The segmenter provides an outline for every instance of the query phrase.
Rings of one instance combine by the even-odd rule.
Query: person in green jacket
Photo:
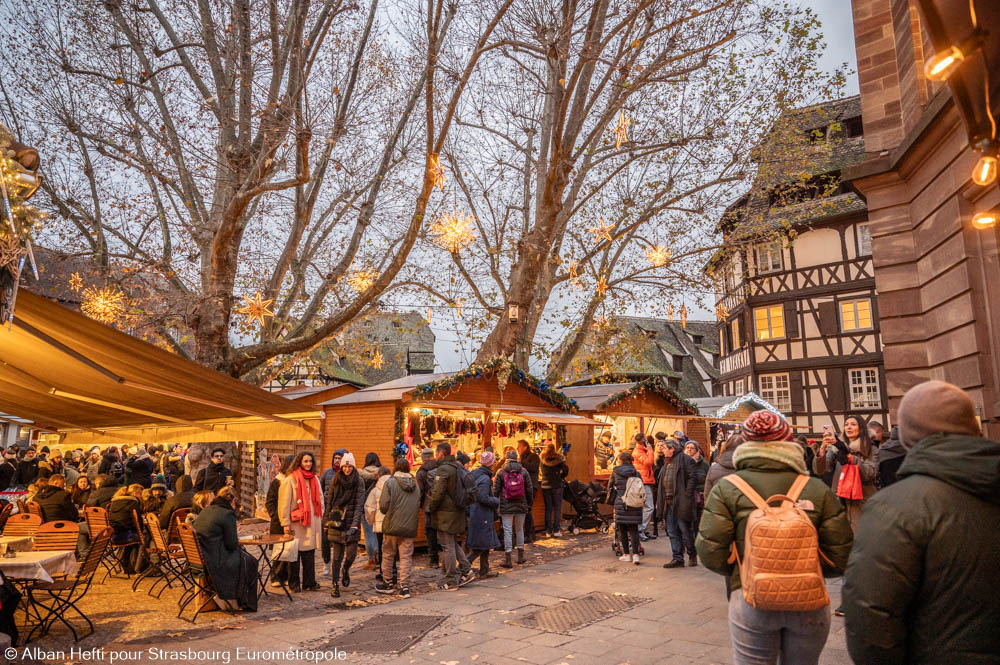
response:
[[[902,398],[897,412],[901,443],[910,450],[896,475],[898,480],[868,501],[859,520],[855,547],[846,570],[843,594],[848,651],[856,664],[979,665],[1000,664],[1000,442],[982,437],[973,401],[959,388],[943,381],[929,381],[911,388]]]
[[[392,593],[393,569],[398,557],[398,586],[400,595],[405,598],[410,596],[409,583],[415,539],[417,534],[420,508],[420,491],[415,479],[410,473],[409,461],[403,456],[395,461],[394,474],[385,481],[379,500],[378,510],[385,515],[381,524],[383,540],[381,571],[383,581],[376,584],[376,590],[380,593]]]
[[[448,442],[442,442],[436,445],[437,466],[434,475],[434,481],[427,506],[433,528],[437,531],[439,544],[442,549],[442,558],[444,570],[444,580],[438,587],[443,590],[453,590],[472,579],[471,566],[457,536],[467,531],[467,515],[464,509],[457,507],[453,499],[460,477],[459,466]]]
[[[739,567],[729,559],[734,545],[743,560],[746,520],[756,507],[737,487],[723,478],[712,489],[706,501],[695,545],[703,566],[728,577],[732,593],[729,603],[729,620],[735,665],[783,662],[798,665],[816,665],[824,646],[830,629],[830,608],[797,612],[760,610],[748,604],[741,593],[735,593],[741,586]],[[734,473],[744,480],[763,498],[786,493],[799,475],[808,475],[799,445],[790,439],[791,428],[781,415],[768,411],[756,411],[748,417],[741,428],[745,442],[733,453]],[[817,528],[819,548],[832,565],[824,562],[823,573],[828,577],[840,575],[846,564],[852,544],[852,532],[841,502],[821,480],[811,477],[800,494],[798,504]]]

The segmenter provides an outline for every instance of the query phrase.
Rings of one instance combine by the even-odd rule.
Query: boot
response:
[[[512,559],[512,553],[508,550],[504,555],[504,561],[500,565],[504,568],[513,568]]]
[[[340,596],[339,586],[337,582],[338,581],[334,581],[331,593],[332,597],[339,598]]]
[[[524,548],[518,548],[517,551],[518,554],[517,559],[517,564],[522,564],[526,563],[525,552]]]

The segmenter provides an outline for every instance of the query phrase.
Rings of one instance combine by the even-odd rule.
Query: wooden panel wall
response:
[[[390,466],[393,460],[392,453],[395,442],[395,411],[397,402],[379,402],[375,403],[341,405],[324,407],[325,417],[323,428],[321,469],[329,468],[333,453],[337,448],[345,448],[354,455],[358,466],[363,466],[366,453],[375,451],[383,464]]]

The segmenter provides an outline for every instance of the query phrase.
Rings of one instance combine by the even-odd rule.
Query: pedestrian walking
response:
[[[703,490],[709,468],[709,463],[702,453],[700,446],[697,441],[689,440],[685,444],[683,452],[695,462],[694,472],[695,480],[695,510],[694,527],[693,532],[696,532],[702,513],[704,502],[704,494]]]
[[[844,500],[848,518],[852,529],[856,528],[865,501],[876,493],[875,481],[879,463],[878,450],[872,443],[867,425],[862,417],[855,415],[848,415],[845,419],[842,435],[836,435],[831,428],[825,429],[820,449],[813,462],[814,471],[821,476],[833,469],[833,485],[836,495]]]
[[[420,491],[421,507],[424,512],[424,518],[425,536],[427,541],[428,563],[429,568],[437,568],[440,564],[439,555],[440,547],[437,538],[437,531],[432,525],[429,507],[429,500],[433,484],[433,473],[437,466],[434,449],[425,448],[420,452],[421,464],[416,473],[416,480]]]
[[[505,568],[512,568],[512,548],[517,547],[517,564],[525,563],[525,546],[526,538],[525,531],[526,519],[531,510],[534,490],[530,474],[518,461],[518,455],[513,451],[509,451],[505,464],[495,476],[493,493],[499,500],[499,510],[504,536],[504,560],[501,566]]]
[[[898,472],[908,452],[900,439],[899,427],[893,425],[888,440],[879,446],[879,463],[876,484],[879,489],[883,489],[893,484],[897,481]]]
[[[378,570],[378,543],[373,526],[368,520],[363,511],[361,525],[364,536],[364,544],[366,557],[365,570]],[[366,453],[364,467],[357,470],[364,483],[364,495],[365,501],[374,488],[379,476],[379,470],[382,465],[377,454],[373,452]]]
[[[722,478],[736,471],[735,467],[733,463],[733,457],[737,448],[744,442],[743,436],[739,431],[730,435],[724,442],[720,449],[717,460],[711,464],[705,479],[704,490],[704,496],[707,498],[715,484]]]
[[[433,485],[428,503],[432,526],[437,530],[437,539],[441,549],[444,577],[438,588],[445,590],[453,590],[472,580],[471,567],[464,550],[457,539],[467,531],[467,517],[465,509],[457,504],[455,500],[458,489],[460,467],[452,452],[451,445],[445,441],[437,444],[435,451],[437,464],[434,473]]]
[[[270,521],[269,528],[269,535],[280,535],[284,533],[280,518],[279,499],[282,484],[285,480],[295,458],[293,454],[288,454],[283,460],[278,472],[269,485],[265,500],[265,507],[268,513]],[[274,560],[271,569],[271,587],[279,587],[288,581],[290,566],[289,562]],[[190,489],[191,483],[189,476],[182,476],[183,479],[187,479],[188,489]],[[161,526],[163,521],[163,515],[161,511]]]
[[[635,444],[632,453],[634,468],[638,471],[643,482],[646,499],[639,531],[640,540],[645,541],[649,539],[648,530],[653,516],[655,481],[653,470],[655,463],[655,453],[653,447],[649,445],[645,436],[641,433],[635,435],[634,440]]]
[[[632,453],[623,450],[618,457],[618,465],[613,468],[609,483],[609,492],[608,503],[613,503],[614,507],[615,526],[623,553],[619,560],[626,562],[631,562],[638,565],[640,561],[639,553],[640,539],[639,527],[641,525],[645,502],[640,507],[636,501],[634,505],[627,505],[626,498],[629,480],[634,479],[638,482],[642,481],[641,475],[634,466]],[[642,488],[643,496],[646,490]]]
[[[470,551],[470,563],[479,560],[478,578],[496,577],[497,573],[490,570],[489,561],[490,552],[500,546],[500,541],[497,535],[495,526],[500,499],[492,494],[493,474],[492,467],[496,461],[493,451],[484,451],[479,458],[480,465],[472,473],[477,492],[476,501],[470,508],[467,544]]]
[[[387,466],[379,466],[376,482],[371,492],[369,492],[365,502],[365,519],[372,524],[377,544],[377,548],[375,558],[378,565],[376,572],[376,581],[382,581],[381,559],[382,545],[384,538],[382,528],[383,515],[379,510],[379,502],[382,490],[392,471]]]
[[[522,439],[517,442],[518,462],[526,470],[531,481],[531,493],[528,503],[528,509],[524,515],[524,539],[526,543],[534,543],[536,531],[533,515],[533,503],[539,492],[540,482],[539,476],[541,463],[539,455],[532,450],[526,440]]]
[[[365,497],[365,483],[355,467],[355,457],[349,452],[344,454],[338,471],[331,480],[326,498],[326,508],[323,520],[331,546],[331,575],[333,579],[331,593],[333,597],[340,597],[340,584],[346,588],[350,586],[350,568],[354,563],[361,534]]]
[[[309,591],[319,589],[315,574],[315,550],[319,545],[324,513],[324,500],[315,470],[315,458],[311,452],[301,452],[294,458],[287,475],[279,487],[278,508],[281,525],[285,534],[295,536],[299,558],[289,566],[288,587],[294,591]]]
[[[1000,659],[1000,531],[995,526],[1000,523],[1000,442],[982,437],[974,403],[960,388],[942,381],[927,381],[910,389],[899,402],[898,419],[900,442],[909,450],[896,475],[898,480],[869,500],[859,521],[854,548],[850,555],[843,589],[847,646],[855,663],[930,665],[999,663]]]
[[[341,448],[332,453],[331,466],[325,470],[320,478],[321,491],[324,497],[328,496],[329,485],[335,475],[339,470],[342,458],[348,452],[347,449]],[[324,565],[323,576],[327,577],[331,576],[331,544],[328,537],[328,530],[324,528],[321,533],[321,554]]]
[[[756,665],[779,662],[800,665],[816,665],[830,630],[829,598],[822,578],[841,574],[852,545],[852,534],[841,502],[821,480],[808,476],[799,444],[790,440],[791,430],[783,416],[766,410],[751,413],[741,427],[745,442],[736,449],[732,459],[737,471],[717,481],[708,497],[695,545],[705,568],[728,577],[731,592],[728,617],[735,665]],[[777,495],[789,495],[794,503],[772,503],[775,513],[763,512],[764,501]],[[778,526],[772,515],[777,513],[782,520]]]
[[[562,484],[570,471],[563,456],[557,452],[554,443],[548,444],[540,457],[540,473],[539,486],[542,492],[545,510],[545,524],[546,534],[550,537],[561,537],[561,512],[564,488]]]
[[[694,544],[694,534],[696,527],[696,502],[695,493],[698,487],[695,461],[683,452],[683,443],[676,441],[670,441],[666,453],[666,465],[661,476],[661,482],[658,488],[658,504],[666,522],[667,533],[671,542],[672,560],[664,564],[663,568],[678,568],[684,566],[684,552],[688,553],[688,566],[697,566],[697,557]]]
[[[421,501],[420,490],[414,477],[410,472],[410,462],[403,456],[395,461],[393,475],[386,477],[380,494],[378,508],[380,513],[383,538],[381,550],[382,562],[381,574],[382,580],[376,583],[376,592],[391,593],[395,585],[403,599],[410,596],[410,582],[414,544],[418,531]],[[398,579],[393,572],[398,569]]]

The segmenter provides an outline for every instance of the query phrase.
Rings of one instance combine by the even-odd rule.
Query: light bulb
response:
[[[962,51],[956,46],[950,46],[949,48],[933,56],[925,65],[925,74],[929,79],[937,81],[945,81],[957,68],[961,64],[965,57]]]
[[[992,155],[983,155],[978,162],[973,171],[972,178],[973,182],[978,185],[983,186],[989,185],[995,181],[997,177],[997,158]]]
[[[978,213],[972,217],[972,226],[977,229],[986,229],[994,227],[997,223],[1000,215],[997,210],[991,210]]]

